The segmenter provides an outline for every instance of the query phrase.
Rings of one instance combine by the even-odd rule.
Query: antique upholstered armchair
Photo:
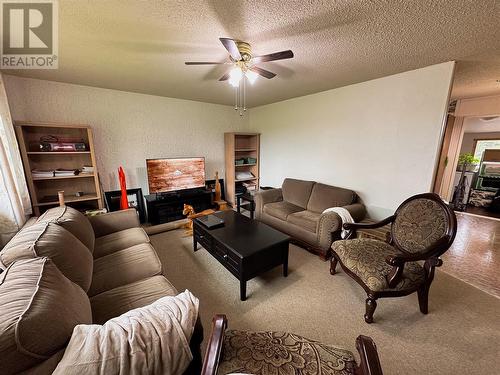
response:
[[[325,345],[294,334],[279,332],[261,332],[228,330],[226,315],[215,315],[212,324],[212,331],[208,342],[201,375],[214,375],[239,374],[266,375],[270,374],[291,375],[321,374],[340,375],[383,375],[375,344],[370,337],[360,336],[356,339],[356,347],[360,355],[359,365],[356,364],[353,354],[349,351],[335,346]]]
[[[344,224],[344,228],[351,231],[348,238],[355,238],[334,242],[332,246],[333,254],[331,261],[330,274],[335,274],[337,262],[343,270],[363,287],[367,294],[365,319],[366,323],[372,323],[377,298],[405,296],[417,291],[420,310],[425,315],[428,311],[428,294],[434,275],[435,268],[443,265],[440,257],[452,245],[457,229],[456,214],[434,193],[424,193],[409,198],[400,205],[394,214],[378,223],[371,224],[349,223]],[[391,223],[391,238],[389,243],[373,239],[356,239],[356,229],[371,229],[380,227]]]

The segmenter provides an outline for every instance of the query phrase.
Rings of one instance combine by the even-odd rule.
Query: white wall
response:
[[[379,218],[391,213],[401,202],[412,194],[430,191],[435,168],[453,72],[454,62],[449,62],[383,78],[250,109],[250,130],[261,132],[261,185],[280,186],[284,177],[291,177],[314,180],[356,190],[367,206],[371,217]]]
[[[117,167],[124,166],[128,187],[142,187],[144,195],[148,193],[145,159],[150,158],[173,157],[204,156],[206,160],[207,179],[213,178],[216,170],[224,177],[224,132],[237,131],[245,128],[249,117],[240,118],[230,106],[212,104],[90,87],[9,76],[5,75],[4,78],[12,114],[14,120],[59,122],[89,124],[93,128],[98,168],[104,190],[118,189]]]

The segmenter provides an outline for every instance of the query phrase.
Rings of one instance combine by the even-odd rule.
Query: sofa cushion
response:
[[[59,206],[48,210],[38,218],[37,223],[53,222],[63,227],[70,232],[76,237],[92,252],[94,248],[95,237],[93,229],[87,217],[77,210],[68,206]]]
[[[318,242],[318,238],[317,234],[299,226],[289,222],[290,221],[285,221],[270,215],[264,212],[260,220],[265,223],[280,231],[289,235],[294,238],[310,244],[316,246]]]
[[[317,229],[317,225],[321,214],[311,211],[307,210],[302,211],[290,214],[287,218],[287,221],[303,228],[316,234]]]
[[[92,279],[92,283],[89,292],[89,296],[94,296],[100,293],[156,275],[161,274],[162,268],[160,261],[153,247],[148,243],[143,243],[113,253],[94,260],[94,271]]]
[[[284,332],[262,332],[227,330],[225,333],[222,358],[218,370],[218,374],[241,373],[258,375],[279,374],[317,374],[344,375],[356,373],[356,364],[353,354],[349,351],[339,347],[328,345],[313,341],[298,335]]]
[[[269,203],[265,204],[263,211],[268,214],[272,216],[280,219],[286,221],[288,216],[293,213],[303,211],[304,209],[300,207],[290,203],[286,201],[282,201],[278,202]]]
[[[306,209],[314,183],[313,181],[306,181],[288,178],[284,180],[282,187],[283,200],[305,209]]]
[[[386,262],[386,257],[400,254],[400,252],[388,243],[372,239],[364,239],[343,240],[337,241],[332,244],[332,249],[338,256],[345,267],[358,276],[369,289],[375,292],[390,290],[394,291],[411,289],[421,284],[425,279],[425,272],[422,266],[417,262],[406,262],[404,268],[401,280],[394,288],[389,288],[387,278],[393,267]]]
[[[80,286],[86,291],[89,289],[92,277],[93,258],[91,253],[87,247],[68,231],[62,227],[52,222],[44,222],[35,224],[23,229],[15,235],[0,253],[0,267],[5,268],[13,262],[20,259],[32,258],[45,256],[51,259],[65,276]]]
[[[149,242],[149,238],[143,228],[131,228],[116,232],[100,237],[96,238],[94,254],[94,258],[97,258],[108,255],[116,251],[120,250],[139,244]]]
[[[356,201],[357,196],[355,192],[351,190],[328,185],[316,183],[312,189],[309,201],[307,205],[308,210],[321,213],[326,209],[332,207],[340,207],[352,204]]]
[[[45,257],[20,260],[11,264],[0,276],[0,343],[1,373],[16,373],[22,371],[46,360],[63,348],[69,340],[76,325],[81,324],[88,324],[92,323],[92,318],[89,300],[84,291],[65,277],[51,260]]]
[[[110,319],[118,316],[130,310],[150,304],[159,299],[166,296],[173,296],[177,295],[177,291],[167,279],[161,275],[157,275],[149,278],[115,288],[99,294],[90,300],[92,308],[93,320],[94,324],[103,324]]]

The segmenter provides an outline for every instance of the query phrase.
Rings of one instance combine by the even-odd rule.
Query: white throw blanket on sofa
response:
[[[341,239],[345,239],[349,233],[349,231],[343,228],[343,224],[348,223],[354,223],[354,219],[353,218],[348,210],[342,207],[332,207],[324,210],[323,213],[332,212],[338,214],[341,219]]]
[[[71,339],[62,358],[53,374],[76,375],[116,375],[147,374],[158,375],[162,374],[173,375],[179,375],[184,372],[192,359],[189,343],[198,314],[199,300],[187,290],[174,297],[164,297],[149,305],[129,311],[121,316],[109,320],[103,325],[77,325],[74,329]]]

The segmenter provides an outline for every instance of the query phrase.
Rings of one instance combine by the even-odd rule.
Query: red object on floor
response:
[[[122,167],[119,167],[118,171],[120,184],[121,193],[120,204],[120,208],[121,210],[128,209],[129,207],[127,196],[125,175]]]

